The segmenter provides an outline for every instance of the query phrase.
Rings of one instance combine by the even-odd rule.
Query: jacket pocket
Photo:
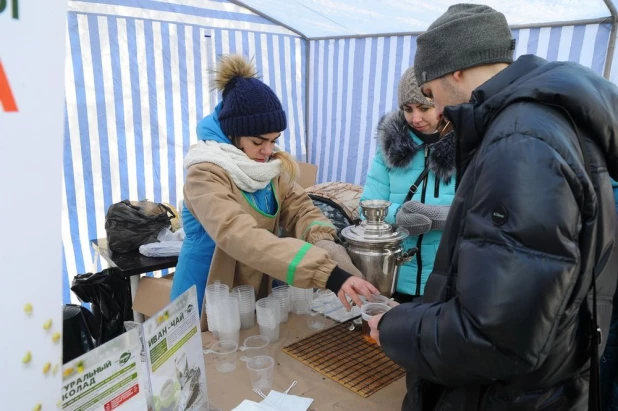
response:
[[[445,394],[445,387],[439,385],[426,380],[421,380],[417,386],[418,391],[418,395],[420,407],[418,411],[429,411],[436,410]]]

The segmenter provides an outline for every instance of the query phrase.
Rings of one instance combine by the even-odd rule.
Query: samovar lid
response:
[[[396,243],[402,241],[410,235],[404,228],[395,228],[384,220],[388,213],[388,209],[391,204],[391,201],[379,200],[368,200],[360,203],[362,215],[366,218],[358,225],[348,226],[342,230],[342,235],[350,242],[364,244],[377,244]]]

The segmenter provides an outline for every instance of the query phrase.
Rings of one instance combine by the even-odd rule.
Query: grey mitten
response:
[[[319,240],[315,245],[327,251],[332,260],[336,262],[339,267],[340,268],[357,277],[364,278],[363,274],[355,267],[347,251],[343,246],[332,241],[326,240]]]
[[[445,226],[446,219],[451,206],[431,206],[415,201],[408,201],[401,206],[396,216],[396,223],[405,228],[414,236],[422,234],[432,230],[442,230]]]

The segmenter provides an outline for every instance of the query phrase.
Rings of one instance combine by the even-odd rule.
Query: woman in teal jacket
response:
[[[413,260],[401,267],[394,297],[398,302],[407,302],[422,294],[428,277],[433,268],[436,253],[442,233],[441,229],[455,192],[455,141],[454,134],[450,133],[441,138],[437,131],[438,123],[433,103],[422,95],[414,77],[413,66],[403,74],[398,86],[398,104],[400,109],[384,116],[380,121],[377,129],[378,149],[367,177],[361,200],[389,200],[391,204],[386,221],[392,224],[397,224],[407,229],[411,235],[404,243],[406,249],[418,247],[419,251]],[[436,216],[433,222],[417,214],[420,208],[430,207]],[[418,189],[410,199],[406,201],[410,189],[418,181]]]

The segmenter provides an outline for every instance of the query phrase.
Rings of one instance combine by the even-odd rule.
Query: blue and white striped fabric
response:
[[[310,59],[306,60],[306,41],[285,28],[225,0],[162,0],[158,1],[108,0],[82,1],[69,0],[69,12],[67,21],[66,114],[63,189],[62,239],[64,254],[64,302],[74,300],[68,288],[73,275],[92,270],[93,253],[88,240],[105,236],[104,219],[108,205],[123,199],[146,199],[178,205],[182,198],[183,177],[182,158],[196,138],[194,131],[197,121],[210,112],[220,97],[210,89],[208,69],[213,68],[216,55],[238,53],[253,57],[264,81],[280,96],[290,123],[282,142],[282,147],[303,161],[309,151],[309,161],[319,165],[319,182],[336,180],[363,183],[367,167],[375,151],[374,131],[379,117],[396,106],[396,86],[402,72],[413,63],[416,38],[407,36],[311,41]],[[549,28],[513,30],[518,41],[517,54],[534,53],[552,60],[577,61],[602,73],[610,30],[608,23]],[[618,56],[616,52],[612,77],[618,80]],[[305,107],[305,86],[309,89],[309,107]],[[306,134],[305,109],[309,112]]]
[[[64,153],[62,237],[64,256],[64,302],[76,301],[70,291],[70,282],[75,274],[91,271],[94,256],[88,240],[105,236],[104,221],[107,208],[113,203],[125,199],[165,202],[177,206],[182,199],[183,177],[182,160],[190,145],[196,141],[195,129],[197,121],[210,112],[220,97],[210,89],[208,70],[214,67],[215,56],[227,53],[238,53],[253,57],[263,80],[270,85],[281,99],[288,116],[288,128],[281,143],[283,148],[304,161],[306,153],[304,116],[305,88],[305,42],[294,33],[227,1],[199,0],[132,2],[120,0],[99,0],[95,2],[69,1],[67,33],[65,146]]]
[[[381,116],[396,108],[396,87],[403,71],[412,65],[416,49],[416,38],[411,36],[391,36],[385,37],[318,40],[310,42],[308,141],[309,161],[318,165],[318,182],[341,181],[363,184],[367,170],[376,148],[375,129]],[[535,54],[550,60],[574,61],[591,68],[599,74],[603,74],[611,26],[607,23],[569,26],[512,30],[517,42],[516,55]],[[618,74],[618,67],[614,67],[614,72]]]

